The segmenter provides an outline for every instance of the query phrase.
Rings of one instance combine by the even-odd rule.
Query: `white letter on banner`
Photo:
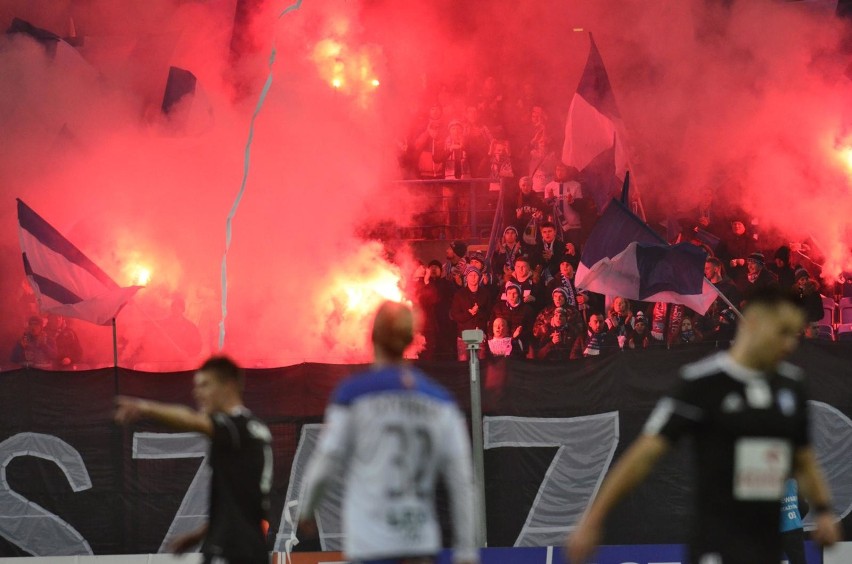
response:
[[[0,533],[7,540],[34,556],[61,556],[85,554],[93,554],[88,542],[67,522],[13,491],[7,482],[6,469],[12,460],[21,456],[33,456],[54,462],[64,473],[74,493],[92,488],[89,475],[81,456],[76,449],[57,437],[38,433],[24,432],[13,436],[0,443],[0,511]]]
[[[288,541],[294,540],[294,528],[299,520],[300,509],[297,503],[302,487],[302,481],[312,454],[316,447],[323,424],[307,424],[302,426],[300,440],[292,464],[285,502],[279,529],[275,540],[274,551],[286,552]],[[341,551],[343,545],[342,518],[341,514],[342,504],[342,482],[336,478],[326,489],[323,499],[315,513],[322,551]],[[292,506],[292,514],[286,515]]]
[[[833,502],[833,509],[841,520],[852,511],[852,482],[849,478],[849,468],[852,468],[852,421],[836,408],[823,402],[810,400],[808,404],[813,447],[831,490]],[[803,520],[805,530],[814,530],[812,511]]]
[[[171,542],[180,535],[196,530],[206,523],[209,509],[209,495],[211,471],[206,461],[209,442],[205,436],[197,433],[161,433],[139,432],[133,435],[132,455],[134,459],[168,459],[201,458],[203,459],[160,546],[158,553],[166,553]]]
[[[558,447],[552,462],[546,472],[522,530],[515,542],[515,547],[559,546],[566,535],[574,527],[597,492],[612,460],[619,439],[618,412],[609,412],[588,416],[569,418],[529,418],[505,416],[485,417],[484,422],[484,449],[501,448]]]

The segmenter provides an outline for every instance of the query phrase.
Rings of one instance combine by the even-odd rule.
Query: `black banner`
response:
[[[108,369],[74,373],[23,369],[0,373],[0,465],[5,468],[5,482],[0,482],[0,556],[80,554],[156,553],[169,537],[195,523],[206,489],[203,441],[148,423],[125,429],[112,424],[113,398],[117,393],[191,405],[192,372],[160,374]],[[486,483],[488,542],[490,546],[528,545],[551,542],[535,531],[550,519],[573,519],[582,509],[592,487],[559,476],[573,476],[577,448],[593,450],[583,483],[593,485],[638,433],[659,396],[673,384],[678,367],[713,351],[697,346],[667,351],[628,351],[606,358],[550,364],[529,361],[487,364],[482,367],[486,421]],[[287,530],[281,519],[288,500],[288,487],[305,425],[320,423],[328,396],[341,379],[362,366],[304,364],[285,368],[248,371],[245,404],[269,425],[274,437],[275,469],[269,537],[270,549],[279,549]],[[683,445],[665,458],[647,481],[612,514],[604,541],[608,544],[684,543],[691,513],[689,455]],[[808,345],[798,352],[793,361],[807,370],[812,400],[825,406],[820,411],[833,430],[815,429],[815,441],[832,484],[840,513],[852,506],[852,480],[842,442],[852,440],[852,348],[838,344]],[[468,410],[469,380],[466,363],[421,363],[420,367],[454,392],[463,407]],[[554,491],[580,501],[565,517],[550,515],[546,506]],[[540,442],[507,441],[505,433],[519,430],[555,439],[552,447]],[[567,437],[560,446],[561,429],[584,436],[585,443]],[[844,519],[846,538],[850,538],[850,519]],[[296,548],[320,548],[308,541]]]

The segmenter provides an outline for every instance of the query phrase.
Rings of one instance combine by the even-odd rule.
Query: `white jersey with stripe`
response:
[[[451,502],[456,558],[476,559],[473,535],[473,495],[470,449],[464,418],[448,392],[416,369],[393,365],[350,377],[336,390],[327,411],[324,430],[306,476],[301,511],[313,511],[320,499],[323,484],[333,475],[343,472],[345,489],[343,506],[344,552],[349,559],[373,559],[437,554],[441,547],[440,528],[435,510],[435,485],[439,473],[444,475]]]

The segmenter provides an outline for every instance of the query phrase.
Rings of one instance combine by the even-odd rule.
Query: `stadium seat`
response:
[[[821,296],[823,304],[824,316],[818,323],[821,326],[833,326],[835,321],[835,315],[836,303],[833,298]]]
[[[838,341],[852,341],[852,323],[846,323],[838,326],[837,333],[837,337],[836,335]]]
[[[835,336],[833,327],[829,325],[817,325],[817,338],[821,340],[833,341],[835,340]]]
[[[843,324],[847,324],[852,323],[852,297],[842,297],[839,303],[839,323]]]

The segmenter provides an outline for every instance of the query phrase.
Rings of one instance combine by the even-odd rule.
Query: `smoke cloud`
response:
[[[22,33],[0,37],[0,258],[4,274],[0,291],[9,322],[2,329],[2,347],[10,348],[24,327],[24,290],[13,198],[22,198],[123,285],[134,283],[147,270],[151,281],[117,318],[123,365],[168,369],[177,344],[169,336],[169,310],[176,297],[185,300],[185,313],[200,329],[205,354],[218,349],[226,220],[239,196],[227,259],[227,309],[224,350],[246,365],[273,366],[308,361],[359,362],[371,357],[366,341],[371,312],[382,297],[399,298],[414,259],[404,245],[368,242],[360,234],[390,219],[405,225],[422,203],[389,187],[400,174],[397,158],[401,141],[425,127],[425,110],[442,96],[447,114],[457,110],[488,76],[497,77],[508,103],[513,104],[528,83],[559,131],[588,53],[588,32],[593,32],[606,65],[628,134],[634,174],[650,218],[662,218],[668,209],[693,207],[703,186],[759,222],[767,248],[777,242],[811,240],[823,256],[828,277],[849,269],[852,169],[846,152],[852,145],[852,86],[847,74],[849,25],[837,19],[829,2],[624,0],[616,11],[596,1],[484,2],[304,1],[299,8],[282,14],[290,3],[267,0],[188,2],[162,0],[131,6],[104,0],[12,1],[0,6],[0,26],[7,29],[14,16],[70,39],[53,53]],[[164,116],[161,107],[170,65],[188,70],[197,78],[197,91]],[[110,330],[75,323],[91,365],[111,362]]]

